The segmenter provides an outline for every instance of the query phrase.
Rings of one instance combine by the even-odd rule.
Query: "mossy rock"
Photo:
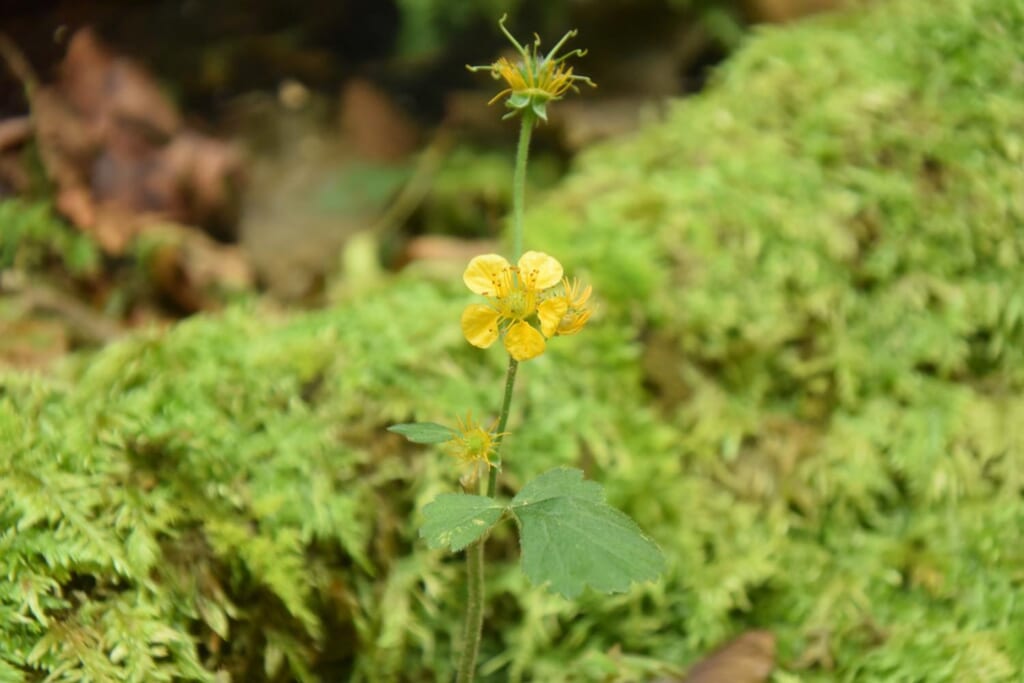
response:
[[[564,463],[581,466],[662,545],[671,566],[662,582],[610,598],[589,594],[572,604],[527,584],[518,570],[515,538],[500,527],[489,546],[489,608],[481,668],[486,680],[634,681],[679,669],[722,640],[752,627],[770,629],[779,639],[778,681],[1014,681],[1024,665],[1024,545],[1024,268],[1024,5],[1003,0],[894,0],[861,12],[763,32],[723,69],[709,93],[674,105],[668,117],[633,138],[594,149],[529,217],[529,246],[548,250],[596,286],[602,311],[582,335],[552,341],[550,352],[523,367],[507,451],[506,493],[543,469]],[[236,680],[441,680],[450,676],[463,592],[460,560],[429,550],[415,537],[422,505],[455,485],[450,461],[383,431],[389,423],[494,411],[500,394],[503,358],[465,345],[456,321],[469,296],[457,281],[438,283],[408,273],[319,312],[279,315],[250,305],[121,342],[47,380],[8,374],[0,388],[0,577],[0,680],[209,680],[226,671]]]

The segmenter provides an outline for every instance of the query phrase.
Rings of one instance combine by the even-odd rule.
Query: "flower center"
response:
[[[501,312],[504,317],[516,320],[522,320],[533,313],[536,307],[536,298],[535,293],[516,287],[505,296],[500,299]]]
[[[464,445],[466,453],[470,458],[477,460],[481,459],[487,460],[491,449],[492,437],[481,429],[477,428],[464,435]]]

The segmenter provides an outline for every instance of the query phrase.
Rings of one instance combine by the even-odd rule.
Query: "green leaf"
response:
[[[196,599],[196,605],[203,620],[212,631],[226,641],[229,637],[229,621],[226,612],[215,602],[200,596]]]
[[[433,548],[447,547],[452,551],[458,551],[476,540],[494,525],[501,517],[506,508],[490,497],[464,494],[441,494],[422,510],[427,522],[420,528],[420,536],[427,539],[428,546]]]
[[[584,499],[598,503],[605,503],[603,488],[596,481],[583,481],[583,474],[581,470],[568,468],[557,468],[541,475],[526,484],[515,497],[512,502],[513,507],[533,504],[557,497],[571,496]]]
[[[393,425],[387,428],[388,431],[402,435],[408,440],[414,443],[427,444],[433,444],[445,442],[451,440],[455,433],[453,429],[436,423],[424,422],[422,423],[406,423]]]
[[[631,583],[656,579],[664,569],[664,558],[660,550],[627,515],[605,503],[603,490],[598,483],[585,481],[580,470],[560,468],[541,475],[526,485],[513,500],[510,509],[520,525],[523,570],[534,584],[548,583],[551,589],[567,598],[578,596],[586,586],[605,593],[626,591]]]
[[[21,683],[26,679],[22,672],[7,663],[4,659],[0,659],[0,683]]]

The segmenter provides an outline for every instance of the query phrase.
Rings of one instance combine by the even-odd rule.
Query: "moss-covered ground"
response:
[[[1024,669],[1024,62],[1024,4],[1002,0],[895,0],[866,11],[763,32],[723,69],[707,94],[684,101],[634,138],[593,149],[528,217],[528,245],[555,254],[594,285],[602,310],[589,327],[523,367],[506,458],[512,484],[560,463],[581,466],[663,547],[671,567],[662,581],[613,598],[591,595],[570,603],[527,584],[517,568],[514,536],[505,528],[489,545],[488,608],[481,667],[487,680],[635,681],[680,669],[718,643],[751,627],[771,630],[779,641],[777,681],[1019,681]],[[449,421],[468,409],[496,411],[504,362],[498,349],[480,353],[463,342],[457,320],[470,296],[459,283],[409,273],[351,291],[328,310],[285,315],[249,305],[120,342],[44,378],[8,373],[0,386],[0,681],[115,681],[258,680],[441,680],[450,675],[463,592],[461,562],[417,541],[418,510],[437,493],[453,489],[451,462],[383,431],[393,421]]]

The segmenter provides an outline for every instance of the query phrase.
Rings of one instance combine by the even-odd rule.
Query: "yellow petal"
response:
[[[563,274],[563,267],[556,259],[542,252],[530,251],[524,253],[518,262],[519,271],[524,285],[527,289],[542,290],[552,287],[560,282]]]
[[[564,297],[560,296],[543,301],[538,307],[538,314],[541,324],[541,330],[544,336],[549,338],[553,336],[558,328],[560,322],[568,309],[568,303]]]
[[[505,346],[512,357],[518,361],[524,361],[537,357],[544,352],[546,343],[541,333],[527,323],[521,321],[514,324],[507,332],[505,338]]]
[[[562,319],[557,329],[556,334],[560,336],[567,336],[576,334],[583,328],[591,316],[592,311],[588,309],[573,314],[573,315]]]
[[[507,273],[511,267],[508,261],[500,255],[494,254],[486,254],[474,257],[467,266],[463,276],[464,282],[470,290],[477,294],[490,297],[500,297],[507,293],[508,279]]]
[[[498,322],[499,316],[498,312],[486,306],[478,304],[470,304],[464,311],[461,318],[461,325],[464,336],[469,343],[479,348],[488,348],[499,336]]]
[[[581,294],[579,291],[579,285],[578,281],[574,281],[571,290],[567,290],[569,297],[572,301],[572,306],[577,309],[584,308],[592,293],[592,287],[588,284],[583,290]]]

